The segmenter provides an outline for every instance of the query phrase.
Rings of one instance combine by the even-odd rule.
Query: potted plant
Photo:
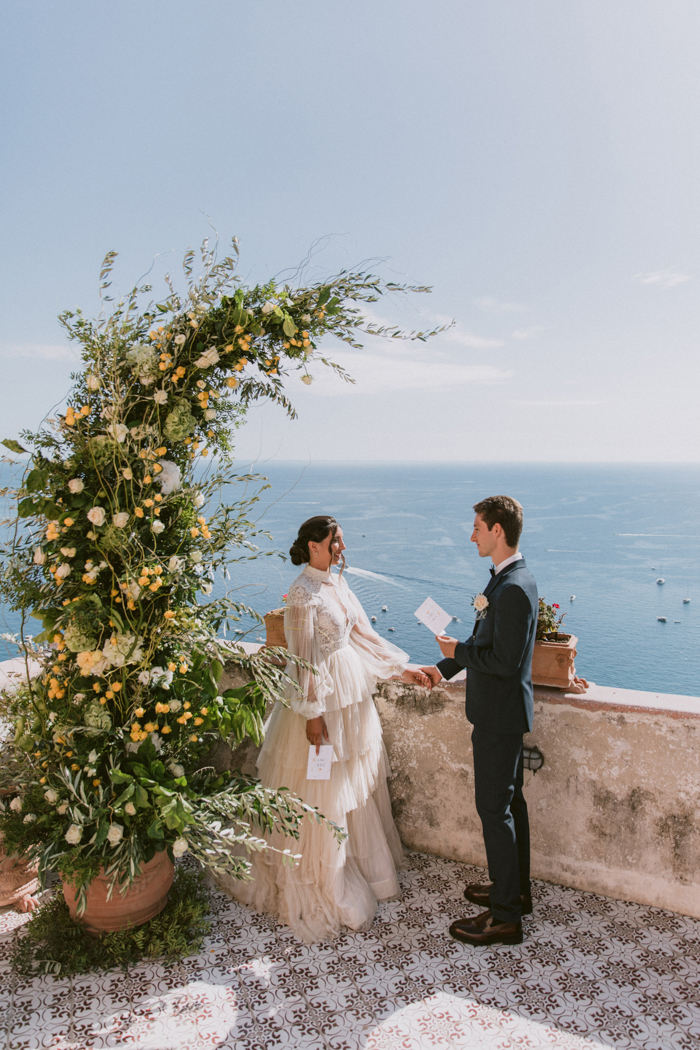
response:
[[[532,678],[533,684],[565,689],[570,692],[583,693],[588,686],[587,680],[576,677],[574,662],[578,637],[559,631],[566,615],[559,612],[560,607],[557,603],[548,604],[544,598],[539,598],[538,623],[532,665]]]
[[[26,676],[0,694],[0,716],[14,728],[12,780],[1,770],[0,828],[6,851],[38,863],[40,879],[50,870],[60,871],[68,904],[95,930],[142,922],[165,904],[174,859],[187,851],[218,873],[245,878],[249,864],[230,847],[273,848],[250,830],[278,828],[293,836],[311,808],[285,790],[271,791],[236,772],[215,772],[206,759],[216,741],[262,740],[265,703],[281,697],[289,680],[282,667],[220,638],[225,623],[252,611],[226,597],[210,600],[216,573],[230,559],[255,556],[257,533],[248,516],[257,496],[222,502],[222,485],[248,485],[255,477],[235,474],[231,461],[231,434],[255,399],[268,398],[295,415],[283,388],[283,378],[294,368],[310,383],[309,364],[316,360],[345,373],[315,351],[319,337],[332,334],[356,347],[358,333],[395,334],[367,323],[356,303],[401,289],[364,274],[344,273],[330,281],[303,287],[242,286],[232,256],[219,262],[204,243],[200,277],[193,280],[194,252],[185,255],[186,293],[171,291],[163,301],[140,306],[148,287],[134,289],[93,321],[79,311],[61,314],[62,326],[81,347],[83,364],[63,410],[37,432],[2,442],[14,454],[32,453],[15,492],[18,510],[4,554],[0,593],[22,617],[18,643],[26,661]],[[219,689],[225,662],[235,659],[247,673],[249,685]],[[107,308],[114,253],[109,254],[101,273],[101,294]],[[41,632],[32,638],[26,631],[29,616],[41,622]]]

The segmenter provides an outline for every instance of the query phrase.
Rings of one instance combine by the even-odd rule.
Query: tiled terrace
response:
[[[282,1046],[309,1050],[455,1048],[462,1050],[510,1050],[514,1048],[643,1048],[647,1050],[689,1050],[700,1047],[700,920],[542,883],[535,883],[535,912],[527,923],[523,946],[471,949],[449,940],[448,924],[468,908],[462,898],[463,885],[484,875],[478,869],[413,852],[409,869],[401,874],[402,898],[382,906],[371,929],[322,946],[303,946],[282,926],[250,913],[216,891],[211,893],[215,912],[213,930],[201,954],[172,967],[145,963],[128,971],[61,979],[18,980],[11,975],[8,960],[11,943],[27,917],[8,911],[0,914],[0,977],[5,1008],[0,1046],[5,1050],[44,1047],[67,1050],[120,1046],[141,1050],[259,1050]]]

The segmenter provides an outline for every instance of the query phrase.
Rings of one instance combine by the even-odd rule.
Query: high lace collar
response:
[[[330,571],[330,567],[328,570],[321,570],[311,566],[309,563],[304,567],[303,572],[309,575],[311,578],[321,582],[333,583],[334,579]]]

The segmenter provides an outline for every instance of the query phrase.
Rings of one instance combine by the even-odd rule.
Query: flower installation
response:
[[[536,637],[537,641],[553,640],[557,642],[559,630],[562,625],[566,614],[556,615],[561,607],[556,603],[548,604],[544,598],[539,597],[538,619]]]
[[[5,850],[39,862],[40,877],[54,869],[75,890],[79,915],[85,911],[87,888],[101,871],[124,894],[156,854],[166,850],[171,860],[188,851],[214,871],[246,878],[245,850],[272,848],[259,832],[279,828],[294,839],[303,818],[325,819],[287,791],[271,791],[238,772],[216,772],[206,758],[219,741],[261,740],[266,703],[281,698],[288,678],[282,666],[221,638],[223,625],[249,609],[227,598],[210,600],[215,578],[228,561],[257,556],[256,529],[248,517],[256,497],[223,503],[222,485],[245,485],[256,479],[233,472],[232,435],[254,401],[266,397],[294,415],[283,382],[294,369],[308,385],[316,361],[350,379],[317,348],[320,337],[334,336],[356,347],[361,333],[423,340],[438,331],[406,333],[367,322],[358,303],[376,301],[384,292],[429,291],[386,283],[372,275],[348,272],[312,286],[243,285],[235,272],[238,246],[221,262],[204,242],[200,277],[193,277],[194,251],[184,257],[187,291],[179,295],[169,278],[165,300],[140,306],[150,286],[136,288],[117,302],[108,295],[115,253],[108,254],[101,274],[102,316],[90,321],[80,310],[62,313],[60,323],[81,348],[83,367],[77,374],[64,411],[35,432],[2,442],[17,455],[31,446],[30,459],[16,492],[17,512],[4,553],[0,594],[23,617],[19,644],[26,660],[27,676],[0,695],[0,716],[13,727],[13,740],[5,745],[0,823]],[[239,688],[219,688],[226,660],[241,664],[251,683]],[[41,621],[42,632],[32,638],[26,628],[29,616]]]

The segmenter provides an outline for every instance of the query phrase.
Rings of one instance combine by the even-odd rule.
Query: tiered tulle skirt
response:
[[[288,788],[348,832],[348,838],[339,845],[329,828],[308,817],[303,820],[300,842],[276,833],[271,837],[273,846],[302,855],[295,867],[283,863],[278,852],[265,851],[251,855],[253,881],[218,880],[228,893],[256,910],[275,915],[305,941],[313,942],[336,937],[343,926],[356,930],[369,924],[374,916],[378,900],[390,898],[399,892],[396,868],[402,866],[403,852],[393,820],[386,780],[390,771],[379,718],[371,695],[376,681],[368,676],[357,653],[349,646],[332,653],[327,666],[334,688],[326,703],[325,721],[335,754],[329,781],[306,780],[309,749],[305,718],[278,703],[269,718],[265,741],[257,761],[261,783],[270,788]]]

